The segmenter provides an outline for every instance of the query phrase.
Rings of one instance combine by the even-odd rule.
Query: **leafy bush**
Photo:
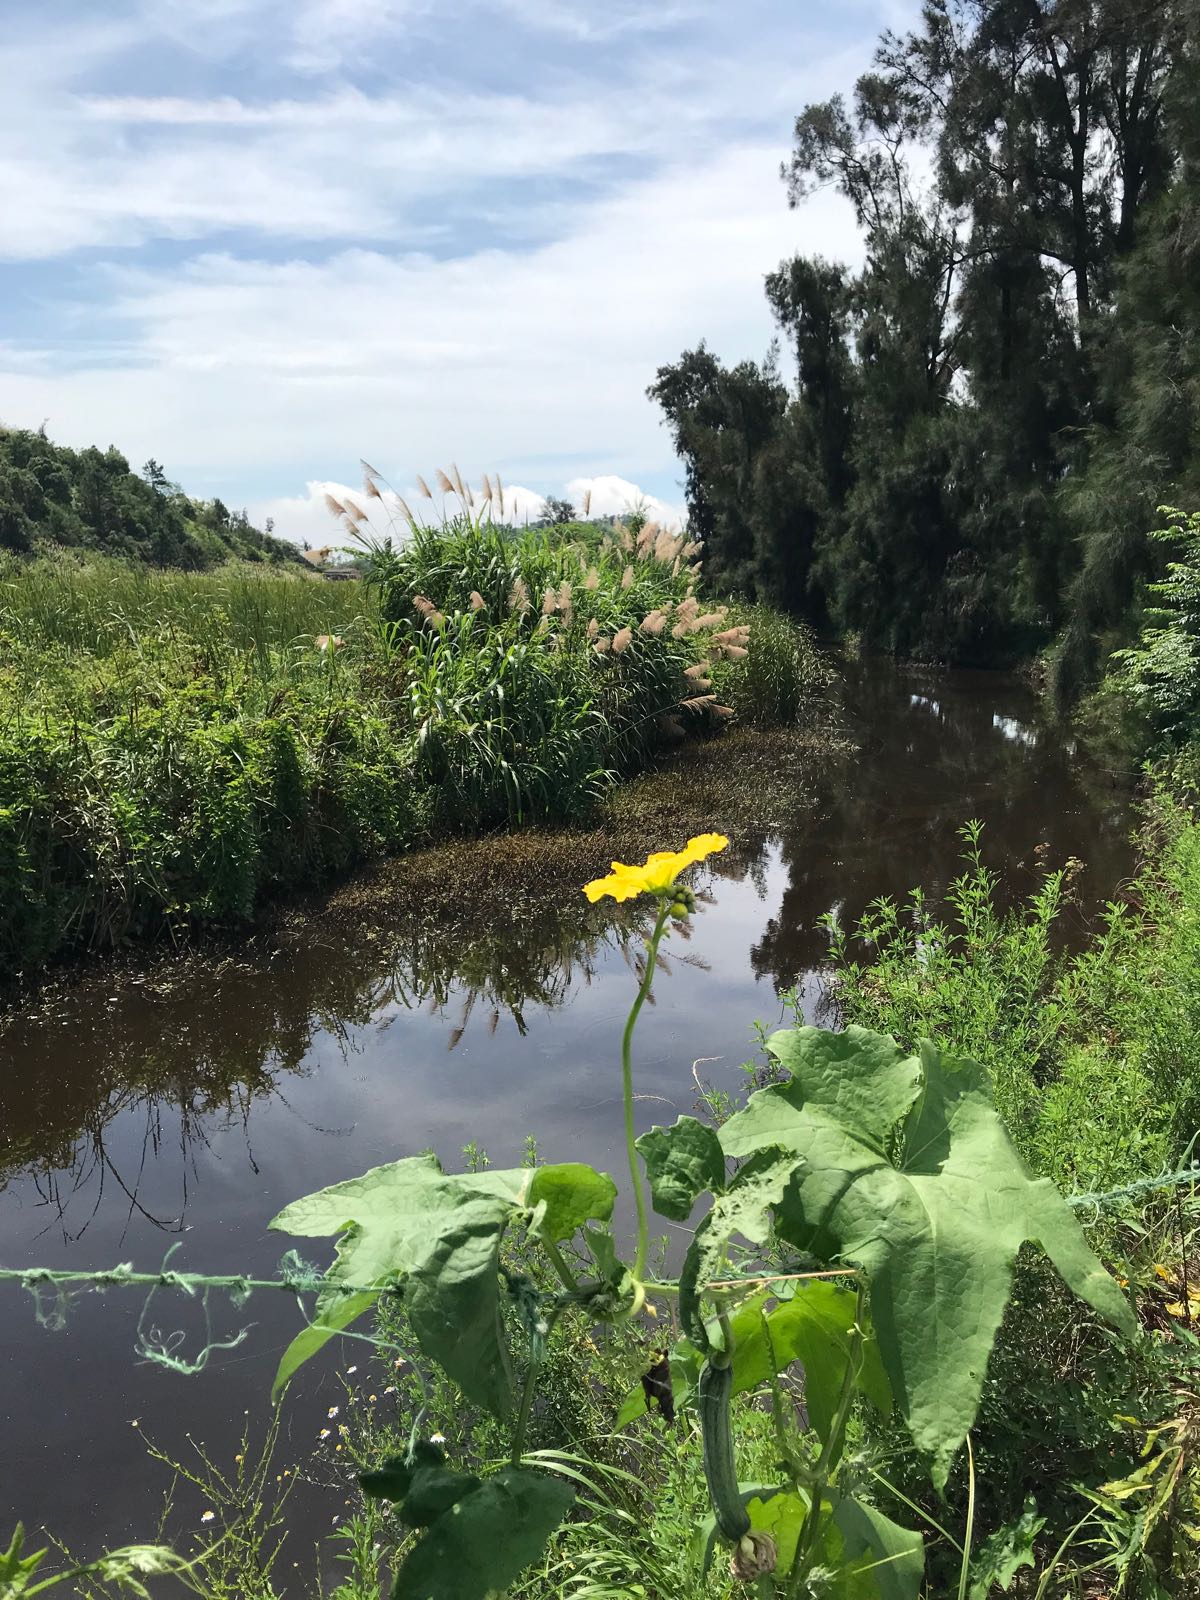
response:
[[[983,1061],[994,1081],[998,1104],[1026,1157],[1061,1182],[1091,1189],[1121,1183],[1178,1160],[1200,1123],[1200,827],[1183,806],[1159,793],[1147,825],[1145,863],[1121,899],[1109,905],[1089,942],[1074,956],[1065,949],[1060,922],[1070,891],[1071,869],[1054,870],[1024,906],[1005,912],[998,903],[998,876],[984,865],[979,827],[964,828],[965,869],[947,891],[948,917],[932,914],[918,889],[903,908],[888,900],[876,901],[855,929],[831,928],[835,999],[847,1021],[869,1020],[909,1042],[926,1035]]]
[[[584,815],[613,784],[685,736],[714,733],[743,705],[755,720],[795,719],[828,678],[802,632],[760,616],[749,628],[699,600],[688,539],[645,524],[516,532],[468,512],[435,528],[414,523],[403,546],[371,539],[367,585],[229,568],[210,574],[164,573],[111,561],[10,563],[0,571],[0,964],[15,972],[72,949],[94,949],[199,925],[244,923],[266,897],[453,832]],[[721,670],[731,706],[719,702],[711,673]],[[763,628],[761,668],[752,628]]]
[[[1200,1120],[1200,826],[1189,809],[1160,791],[1152,803],[1143,838],[1143,864],[1119,902],[1111,903],[1081,950],[1066,949],[1058,922],[1069,895],[1069,874],[1055,871],[1023,906],[1001,910],[996,876],[983,865],[978,827],[966,828],[966,868],[950,889],[948,912],[934,917],[917,890],[904,908],[878,901],[855,930],[834,930],[835,994],[843,1017],[883,1025],[908,1042],[925,1034],[985,1061],[1016,1142],[1033,1166],[1066,1187],[1094,1192],[1187,1164]],[[1200,1479],[1176,1443],[1196,1425],[1199,1349],[1188,1325],[1197,1312],[1187,1288],[1197,1270],[1194,1189],[1173,1201],[1131,1195],[1121,1210],[1096,1216],[1096,1234],[1139,1294],[1148,1331],[1132,1345],[1115,1345],[1034,1260],[1024,1259],[984,1390],[975,1438],[978,1527],[1000,1541],[1016,1534],[1034,1501],[1049,1594],[1083,1595],[1102,1572],[1137,1600],[1192,1594],[1198,1576],[1190,1533],[1200,1522]],[[875,1467],[903,1493],[944,1516],[926,1497],[919,1460],[896,1430],[868,1429]],[[971,1488],[961,1473],[949,1486],[950,1510],[965,1517]],[[854,937],[865,944],[869,960],[854,951]]]
[[[1150,534],[1154,540],[1176,547],[1180,558],[1168,563],[1166,577],[1147,586],[1147,597],[1158,602],[1146,608],[1138,646],[1114,652],[1111,684],[1145,716],[1156,736],[1170,747],[1200,736],[1200,511],[1189,515],[1168,507],[1159,507],[1168,524]]]

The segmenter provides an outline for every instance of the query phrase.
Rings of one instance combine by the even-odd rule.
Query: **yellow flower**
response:
[[[727,847],[730,840],[720,834],[710,833],[693,837],[682,851],[652,853],[643,865],[633,866],[613,861],[609,877],[595,880],[584,886],[584,893],[593,904],[607,894],[619,903],[643,893],[663,895],[673,888],[678,874],[687,867]]]

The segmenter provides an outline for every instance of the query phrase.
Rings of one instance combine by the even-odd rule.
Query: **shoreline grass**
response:
[[[693,737],[711,737],[739,716],[756,725],[791,725],[820,711],[830,674],[804,630],[756,610],[746,621],[700,599],[686,538],[646,526],[515,532],[464,516],[418,532],[401,550],[376,542],[367,585],[261,572],[157,573],[111,561],[6,565],[0,577],[0,973],[11,981],[64,957],[155,939],[180,940],[198,928],[245,928],[265,903],[335,880],[354,867],[443,839],[533,822],[588,819],[611,788]]]

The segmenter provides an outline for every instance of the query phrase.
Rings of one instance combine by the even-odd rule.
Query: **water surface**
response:
[[[532,1131],[546,1160],[586,1160],[620,1174],[623,1158],[615,1046],[630,994],[636,923],[571,901],[508,922],[493,909],[480,927],[396,926],[383,910],[332,936],[319,914],[243,958],[212,963],[166,984],[153,972],[80,981],[10,1021],[0,1040],[0,1260],[9,1267],[156,1266],[174,1243],[185,1269],[271,1275],[287,1242],[265,1230],[266,1220],[293,1197],[376,1164],[433,1147],[450,1167],[474,1139],[496,1165],[517,1165]],[[821,1010],[824,913],[850,924],[877,895],[901,898],[918,883],[935,902],[959,868],[959,827],[970,816],[985,822],[985,855],[1014,895],[1072,855],[1088,863],[1067,934],[1074,936],[1131,867],[1129,797],[1062,747],[1025,685],[1004,676],[867,667],[849,668],[843,715],[857,751],[773,808],[769,827],[750,815],[710,874],[712,901],[696,919],[691,943],[675,948],[638,1035],[639,1116],[643,1127],[693,1109],[697,1078],[732,1088],[754,1049],[753,1023],[780,1021],[783,992],[798,986],[810,1017]],[[74,1298],[60,1332],[40,1327],[30,1297],[13,1285],[0,1287],[4,1340],[0,1355],[0,1537],[17,1515],[31,1527],[47,1524],[79,1550],[152,1533],[166,1480],[131,1423],[176,1452],[192,1433],[228,1462],[246,1416],[260,1421],[277,1356],[299,1323],[285,1296],[257,1295],[243,1309],[214,1305],[214,1338],[251,1330],[192,1378],[135,1360],[141,1297],[126,1290]],[[292,1460],[309,1454],[330,1402],[328,1365],[301,1375],[284,1413]],[[205,1342],[197,1308],[162,1294],[144,1324],[184,1335],[177,1354],[192,1358]],[[296,1557],[331,1517],[330,1501],[297,1502]],[[185,1524],[204,1508],[185,1488],[176,1509]],[[470,848],[462,852],[464,896],[471,886]],[[646,850],[680,844],[675,838],[647,837]]]

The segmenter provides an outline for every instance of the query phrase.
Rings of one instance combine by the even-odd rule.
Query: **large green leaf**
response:
[[[827,1443],[853,1349],[856,1294],[827,1281],[811,1281],[800,1286],[793,1296],[759,1317],[736,1346],[734,1360],[734,1390],[756,1387],[770,1378],[772,1357],[780,1371],[797,1359],[804,1370],[804,1396],[809,1418],[821,1441]],[[856,1385],[886,1417],[892,1404],[890,1386],[880,1358],[877,1342],[868,1328],[859,1350]]]
[[[393,1591],[394,1600],[482,1600],[491,1592],[501,1592],[541,1554],[552,1532],[563,1522],[573,1503],[573,1490],[560,1479],[528,1469],[508,1467],[478,1483],[433,1521],[401,1566]]]
[[[487,1175],[493,1184],[444,1175],[435,1158],[423,1156],[396,1161],[303,1198],[282,1210],[269,1225],[294,1234],[338,1236],[336,1260],[327,1277],[365,1289],[403,1281],[413,1327],[425,1353],[444,1367],[471,1400],[501,1414],[509,1405],[510,1365],[500,1317],[498,1258],[501,1233],[517,1205],[501,1182],[508,1174]],[[369,1294],[323,1299],[314,1325],[304,1330],[284,1354],[276,1380],[276,1390],[332,1335],[373,1302]]]
[[[721,1144],[730,1157],[763,1159],[782,1147],[803,1161],[776,1212],[778,1232],[798,1249],[863,1269],[869,1281],[871,1314],[884,1366],[916,1443],[932,1456],[935,1481],[943,1485],[950,1461],[975,1419],[988,1357],[1009,1297],[1016,1254],[1026,1240],[1040,1244],[1072,1289],[1118,1328],[1132,1332],[1133,1320],[1120,1291],[1088,1247],[1073,1215],[1051,1182],[1031,1177],[994,1109],[985,1073],[973,1062],[943,1056],[926,1042],[917,1056],[905,1056],[893,1040],[854,1027],[839,1035],[805,1027],[775,1035],[768,1047],[792,1074],[789,1081],[758,1092],[720,1131]]]
[[[680,1116],[672,1127],[654,1126],[637,1140],[637,1148],[645,1162],[655,1211],[675,1221],[687,1222],[697,1197],[706,1190],[718,1194],[726,1185],[725,1157],[715,1130],[692,1116]]]

